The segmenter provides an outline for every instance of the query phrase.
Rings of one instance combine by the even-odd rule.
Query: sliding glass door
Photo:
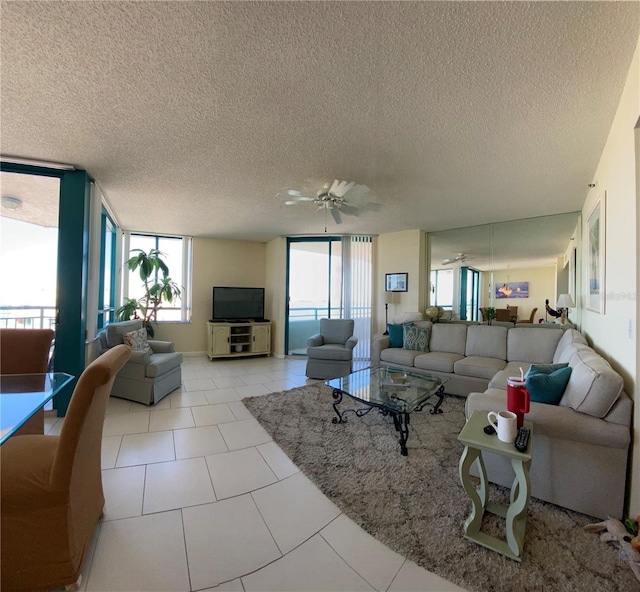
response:
[[[370,360],[372,271],[372,238],[368,236],[351,236],[345,237],[288,238],[287,261],[287,325],[285,333],[285,352],[289,355],[306,355],[307,338],[318,333],[321,318],[348,318],[354,320],[354,334],[359,339],[353,354],[354,361],[366,361]]]

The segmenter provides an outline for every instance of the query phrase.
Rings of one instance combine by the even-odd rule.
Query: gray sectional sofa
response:
[[[592,516],[622,518],[623,512],[627,466],[631,437],[632,402],[623,389],[623,379],[607,362],[590,347],[582,334],[572,328],[510,327],[417,321],[415,325],[429,330],[429,352],[422,352],[389,346],[389,336],[375,337],[372,346],[372,365],[389,366],[446,377],[445,392],[466,397],[466,417],[470,417],[473,412],[506,409],[506,381],[508,376],[520,375],[520,367],[526,372],[532,364],[568,363],[573,370],[559,406],[533,402],[526,419],[534,423],[533,458],[530,472],[533,496]],[[509,461],[497,455],[485,454],[484,459],[490,481],[509,487],[513,483],[513,473]]]

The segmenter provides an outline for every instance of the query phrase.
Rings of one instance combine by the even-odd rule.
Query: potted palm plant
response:
[[[138,271],[143,284],[144,295],[138,299],[132,298],[125,298],[125,302],[116,312],[117,320],[141,319],[149,337],[154,337],[154,330],[152,324],[156,319],[156,314],[164,302],[171,303],[181,295],[181,287],[170,278],[168,267],[163,259],[163,255],[158,249],[151,249],[148,253],[141,249],[133,249],[130,253],[137,253],[124,263],[130,271]]]
[[[483,315],[484,317],[487,321],[489,325],[491,325],[493,320],[496,318],[496,311],[494,307],[485,307],[483,311]]]

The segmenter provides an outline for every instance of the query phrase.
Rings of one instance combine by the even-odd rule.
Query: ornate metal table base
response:
[[[410,413],[404,411],[392,409],[382,404],[370,401],[366,401],[352,396],[338,389],[333,389],[332,396],[334,400],[333,407],[337,417],[332,418],[332,423],[347,423],[346,415],[352,413],[358,417],[362,417],[374,409],[377,409],[383,416],[392,415],[395,428],[400,434],[400,448],[402,456],[408,456],[408,451],[406,445],[409,435]],[[444,386],[441,386],[439,390],[426,398],[420,405],[415,408],[415,412],[423,409],[431,397],[436,396],[438,400],[430,411],[431,414],[440,414],[444,412],[440,407],[444,398]],[[338,405],[342,402],[344,393],[353,399],[366,405],[364,408],[339,410]]]

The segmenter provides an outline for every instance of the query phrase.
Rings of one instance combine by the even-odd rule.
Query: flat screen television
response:
[[[264,288],[226,287],[213,287],[213,292],[212,321],[246,321],[253,320],[255,321],[264,319]]]

